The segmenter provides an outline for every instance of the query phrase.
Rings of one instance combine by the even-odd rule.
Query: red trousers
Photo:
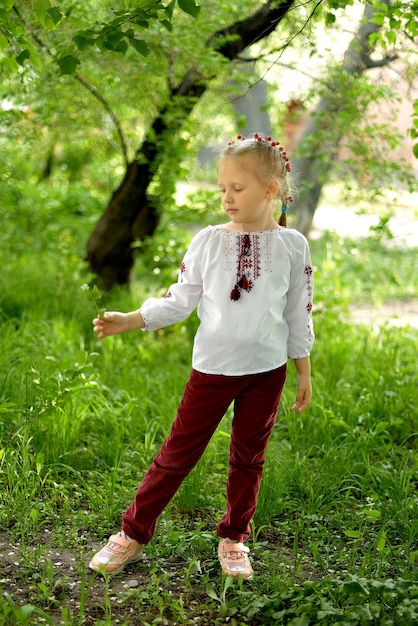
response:
[[[239,376],[208,375],[192,370],[169,435],[151,464],[138,489],[133,503],[123,516],[123,531],[143,545],[148,543],[153,536],[157,519],[176,492],[187,475],[198,462],[230,404],[234,401],[234,411],[230,443],[229,471],[227,485],[227,509],[217,528],[218,536],[244,542],[250,535],[250,522],[255,512],[267,444],[275,422],[280,399],[286,376],[286,364],[278,369],[263,373]]]

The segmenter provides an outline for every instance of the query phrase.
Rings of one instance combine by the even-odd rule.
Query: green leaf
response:
[[[20,611],[25,620],[36,611],[36,607],[30,604],[25,604],[24,606],[20,607]]]
[[[206,593],[210,598],[215,600],[219,600],[219,597],[214,588],[212,585],[207,585],[206,588]]]
[[[115,47],[114,50],[123,54],[121,55],[125,55],[128,48],[128,45],[126,41],[125,40],[121,40]]]
[[[148,45],[144,40],[139,40],[134,38],[129,40],[130,44],[135,48],[135,50],[145,57],[149,56],[150,50],[150,49]]]
[[[77,72],[77,67],[80,63],[79,59],[71,55],[67,55],[57,60],[61,75],[73,75]]]
[[[380,518],[381,514],[382,513],[378,510],[369,509],[365,509],[361,511],[360,512],[360,513],[370,519],[375,519],[373,520]]]
[[[33,3],[33,10],[35,14],[42,23],[47,10],[52,7],[51,6],[49,0],[36,0],[38,1]]]
[[[106,38],[106,42],[108,42],[111,46],[113,48],[121,41],[124,36],[124,34],[121,30],[117,29],[114,30],[107,34]]]
[[[388,6],[382,2],[383,3],[377,2],[374,5],[374,7],[377,11],[377,9],[381,12],[387,14],[388,12]]]
[[[64,16],[64,13],[61,12],[58,7],[55,7],[48,9],[45,11],[49,18],[53,21],[55,25],[58,25]]]
[[[388,31],[386,34],[386,36],[387,40],[390,45],[394,45],[396,42],[397,36],[396,38],[396,33],[392,31]]]
[[[377,542],[376,547],[378,552],[381,553],[385,548],[387,535],[384,529],[382,529],[379,533]]]
[[[296,617],[292,620],[292,624],[295,626],[308,626],[311,622],[310,618],[307,614],[303,614],[300,616]]]
[[[93,286],[90,291],[91,291],[91,294],[94,299],[98,299],[102,298],[102,293],[98,287],[97,285],[93,285]]]
[[[165,12],[167,16],[171,21],[172,17],[176,2],[176,0],[171,0],[171,1],[167,7],[165,7]]]
[[[336,20],[336,17],[334,13],[330,12],[327,12],[325,16],[325,24],[328,26],[330,26],[334,24]]]
[[[172,32],[173,28],[173,27],[170,21],[166,20],[160,20],[160,23],[165,27],[167,31]]]
[[[149,20],[139,19],[132,20],[132,24],[133,23],[140,27],[144,29],[148,29],[149,27]]]
[[[19,65],[23,65],[26,60],[30,58],[30,54],[28,50],[26,49],[24,50],[22,50],[19,55],[16,56],[16,60]]]
[[[196,5],[194,1],[195,0],[178,0],[178,5],[181,10],[186,13],[196,18],[198,15],[200,11],[200,6]]]
[[[382,26],[384,22],[385,17],[381,14],[375,14],[369,21],[380,26]]]
[[[362,537],[362,533],[360,531],[350,530],[344,530],[344,535],[349,538],[357,539]]]
[[[413,551],[409,553],[409,560],[411,564],[415,564],[415,562],[418,562],[418,551]],[[0,460],[1,458],[1,450],[0,452]]]
[[[76,34],[72,39],[73,42],[80,51],[81,51],[92,45],[94,40],[90,38],[88,38],[81,34]]]
[[[359,581],[355,580],[350,580],[352,581],[344,582],[343,586],[345,592],[351,595],[357,595],[359,594],[367,596],[369,593],[365,586],[360,583]]]

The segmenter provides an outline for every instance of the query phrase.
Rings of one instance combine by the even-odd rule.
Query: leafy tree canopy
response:
[[[96,47],[103,51],[114,51],[124,55],[130,47],[143,56],[148,56],[150,49],[142,34],[157,24],[171,31],[173,14],[176,8],[194,17],[199,14],[200,8],[193,0],[172,0],[166,4],[158,0],[143,0],[131,8],[114,9],[107,3],[92,1],[67,5],[62,1],[59,6],[55,6],[48,0],[31,1],[29,9],[12,0],[4,0],[0,10],[0,50],[10,49],[11,54],[3,54],[1,60],[5,72],[14,73],[29,60],[36,66],[40,63],[40,53],[33,44],[33,39],[43,47],[43,43],[38,36],[39,30],[49,31],[60,30],[63,34],[68,32],[68,26],[73,29],[68,39],[63,39],[56,48],[48,50],[58,66],[60,74],[75,74],[81,63],[80,54],[90,47]],[[77,19],[84,17],[86,24],[74,24],[73,15],[77,13]],[[96,15],[95,23],[91,24],[91,14]],[[78,11],[83,6],[84,14]]]
[[[282,3],[272,0],[255,4],[244,0],[237,8],[236,3],[187,0],[142,0],[131,3],[90,0],[73,2],[44,0],[21,2],[3,0],[0,4],[0,71],[10,94],[10,81],[33,82],[38,77],[43,81],[46,63],[50,65],[48,79],[57,82],[57,77],[76,76],[85,78],[84,87],[90,78],[104,77],[119,88],[128,75],[133,76],[132,62],[137,64],[136,78],[140,87],[145,75],[149,85],[148,93],[161,93],[167,86],[163,84],[168,73],[171,81],[180,80],[185,69],[193,65],[207,68],[202,72],[217,74],[214,70],[222,61],[208,45],[216,40],[216,33],[227,24],[239,24],[243,17],[260,8],[270,9]],[[392,50],[406,39],[413,43],[418,35],[416,15],[416,0],[395,0],[389,3],[378,0],[370,0],[375,9],[374,19],[380,26],[379,32],[371,35],[371,42]],[[302,6],[293,6],[288,17],[288,36],[280,38],[283,48],[299,36],[306,24],[322,21],[329,28],[337,26],[341,9],[354,4],[354,0],[330,0],[325,3],[320,0]],[[106,86],[100,80],[100,91],[106,100]]]
[[[2,118],[12,135],[24,134],[26,146],[33,139],[37,144],[37,153],[45,154],[58,139],[62,145],[68,133],[73,147],[66,145],[66,157],[76,173],[79,161],[88,162],[88,153],[101,151],[107,158],[122,157],[126,165],[134,157],[149,124],[164,104],[168,93],[175,93],[188,71],[195,70],[204,82],[211,82],[211,94],[205,96],[207,111],[222,121],[216,98],[220,95],[231,97],[233,87],[225,82],[229,79],[241,81],[243,95],[258,80],[218,52],[225,49],[239,37],[239,24],[256,10],[270,9],[283,3],[271,0],[254,4],[253,0],[243,0],[239,6],[233,2],[187,0],[124,2],[88,0],[75,2],[42,0],[19,2],[7,0],[0,3],[0,72],[3,76],[0,98],[11,102],[10,109]],[[288,0],[289,10],[286,20],[267,42],[255,42],[250,53],[258,59],[260,74],[267,68],[275,51],[281,52],[290,45],[310,45],[315,54],[314,29],[318,23],[337,30],[342,10],[349,5],[355,4],[353,0],[329,0],[296,5]],[[381,30],[371,36],[371,42],[393,54],[417,37],[416,0],[385,1],[372,0],[376,8],[374,18]],[[416,105],[415,126],[410,132],[416,137],[418,133],[418,105]],[[237,28],[226,37],[222,33],[222,29],[232,24]],[[202,145],[208,140],[207,130],[201,127]],[[179,115],[172,107],[164,115]],[[112,176],[120,175],[113,161]]]

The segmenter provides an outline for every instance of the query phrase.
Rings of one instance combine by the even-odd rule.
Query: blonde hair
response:
[[[281,201],[283,209],[287,209],[288,202],[292,200],[290,194],[290,185],[288,175],[290,168],[289,160],[283,148],[279,147],[279,143],[271,140],[271,137],[263,137],[257,134],[250,138],[238,136],[238,141],[230,142],[224,149],[221,154],[220,160],[228,158],[252,157],[255,162],[255,174],[265,182],[273,178],[278,182],[279,188],[277,197]],[[279,221],[279,225],[286,226],[286,210],[282,211]]]

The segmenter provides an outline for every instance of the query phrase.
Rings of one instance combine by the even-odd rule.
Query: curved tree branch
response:
[[[370,43],[370,35],[374,34],[380,30],[379,25],[372,21],[377,9],[369,4],[365,5],[362,21],[358,28],[356,35],[348,47],[344,55],[343,62],[343,66],[347,73],[353,73],[357,75],[361,74],[365,70],[375,67],[378,62],[371,59],[371,55],[376,45]],[[390,55],[386,55],[386,63],[380,62],[378,66],[382,66],[388,63],[393,59]],[[382,0],[382,3],[389,6],[392,0]]]
[[[373,59],[368,56],[364,57],[365,69],[369,69],[377,67],[384,67],[399,58],[399,54],[393,53],[395,54],[389,55],[389,54],[379,59]]]
[[[281,3],[276,0],[268,0],[261,8],[245,19],[217,31],[206,41],[206,47],[214,50],[229,60],[235,60],[244,49],[266,37],[274,31],[280,22],[290,10],[296,0],[285,0]],[[199,85],[200,77],[198,68],[194,67],[188,71],[179,85],[171,91],[173,96],[201,96],[207,85]]]
[[[122,129],[120,122],[109,103],[102,95],[97,89],[96,87],[89,82],[82,76],[79,74],[75,74],[75,79],[97,99],[108,113],[115,127],[121,145],[125,163],[125,165],[128,165],[128,147],[127,142]]]
[[[75,74],[75,79],[86,89],[90,92],[92,96],[98,100],[108,113],[116,129],[124,157],[125,165],[128,165],[128,149],[127,142],[120,123],[117,117],[109,103],[101,94],[96,87],[79,74]],[[31,29],[16,6],[14,4],[13,9],[19,18],[27,31],[40,48],[46,52],[51,59],[56,60],[56,56],[45,42],[41,40],[37,33]]]

